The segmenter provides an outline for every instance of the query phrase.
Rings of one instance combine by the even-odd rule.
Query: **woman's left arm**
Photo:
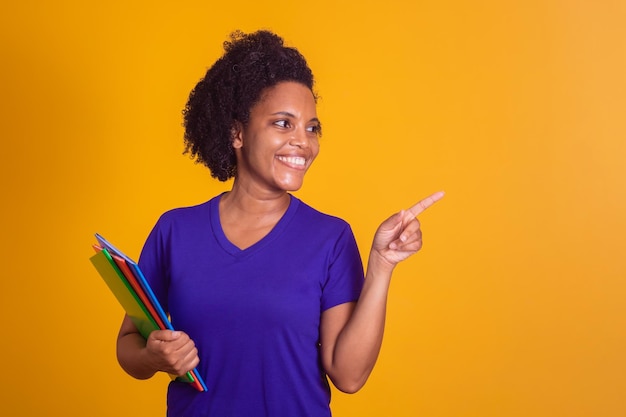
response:
[[[382,343],[385,321],[387,299],[392,273],[396,265],[418,251],[422,245],[420,225],[416,217],[427,208],[443,197],[443,192],[438,192],[421,201],[409,209],[395,214],[382,223],[375,234],[369,257],[364,286],[357,302],[342,304],[324,311],[321,319],[320,334],[322,363],[327,374],[333,383],[339,390],[350,393],[356,392],[364,385],[376,362]]]

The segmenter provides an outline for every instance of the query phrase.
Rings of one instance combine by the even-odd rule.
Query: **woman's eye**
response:
[[[276,124],[274,125],[281,127],[281,128],[285,128],[289,127],[289,122],[286,120],[279,120],[273,123]]]
[[[314,134],[319,135],[321,134],[321,126],[317,125],[314,125],[307,127],[307,131]]]

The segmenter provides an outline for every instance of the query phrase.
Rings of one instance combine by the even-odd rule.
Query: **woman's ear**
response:
[[[243,126],[241,122],[237,121],[235,121],[232,128],[231,129],[231,139],[232,145],[234,149],[240,149],[243,145]]]

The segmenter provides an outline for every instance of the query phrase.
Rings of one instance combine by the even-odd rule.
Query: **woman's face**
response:
[[[259,101],[252,107],[248,124],[236,132],[233,142],[237,159],[237,180],[241,185],[256,187],[259,191],[280,192],[298,190],[302,185],[305,174],[319,152],[319,138],[320,123],[317,118],[315,101],[312,93],[308,87],[296,82],[282,82],[263,92]]]

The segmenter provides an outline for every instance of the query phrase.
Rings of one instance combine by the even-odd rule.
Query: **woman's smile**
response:
[[[294,156],[277,156],[277,159],[282,162],[291,167],[297,169],[304,169],[306,164],[306,160],[304,157]]]

